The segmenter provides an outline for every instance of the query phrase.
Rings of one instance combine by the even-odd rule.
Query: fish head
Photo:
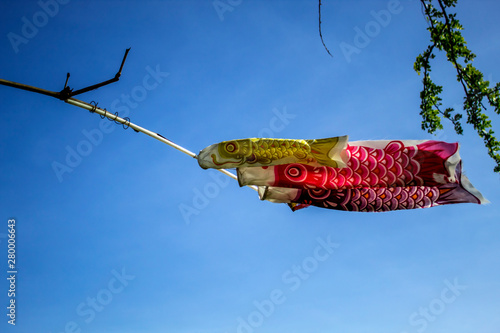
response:
[[[251,140],[247,139],[237,140],[223,142],[219,144],[219,148],[218,150],[219,154],[222,158],[232,160],[236,160],[240,161],[252,154],[252,145]]]

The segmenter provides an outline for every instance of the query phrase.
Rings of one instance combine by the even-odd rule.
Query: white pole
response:
[[[97,107],[97,104],[93,105],[71,97],[64,99],[62,97],[62,92],[59,93],[11,81],[0,79],[0,84],[20,89],[43,94],[63,100],[67,103],[99,114],[108,118],[113,121],[120,123],[133,129],[138,132],[142,132],[192,157],[197,158],[196,154],[176,144],[157,133],[151,131],[132,123],[128,120],[120,117],[103,109]],[[236,180],[237,180],[237,176],[225,169],[216,169],[219,171]],[[128,52],[127,49],[120,70],[116,75],[120,74],[123,63]],[[258,187],[251,185],[249,187],[258,192]],[[90,88],[96,89],[95,85]],[[107,80],[105,84],[109,83]],[[113,79],[108,81],[113,81]]]
[[[71,97],[65,100],[66,103],[97,113],[119,123],[120,123],[133,129],[136,131],[141,132],[150,136],[153,138],[158,140],[194,158],[198,158],[196,154],[185,148],[176,144],[157,133],[153,132],[135,124],[126,119],[120,117],[96,106]],[[237,180],[237,176],[225,169],[216,169],[219,171],[236,180]],[[258,186],[247,186],[257,191],[258,191]]]

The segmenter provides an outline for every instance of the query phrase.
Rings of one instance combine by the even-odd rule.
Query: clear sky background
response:
[[[157,132],[195,152],[215,142],[238,138],[265,136],[308,139],[349,134],[351,140],[380,139],[435,139],[460,143],[465,173],[491,203],[484,206],[469,204],[376,214],[343,212],[311,208],[292,213],[286,205],[261,202],[255,192],[213,171],[201,170],[195,160],[147,136],[108,122],[86,111],[45,96],[0,86],[0,269],[0,332],[188,332],[192,333],[365,332],[377,333],[466,332],[496,333],[500,328],[500,240],[499,177],[480,139],[469,127],[458,137],[449,124],[436,137],[420,130],[419,99],[422,78],[413,71],[414,58],[426,47],[429,39],[419,1],[322,1],[323,36],[334,57],[327,55],[318,35],[318,1],[275,1],[221,0],[227,11],[217,11],[212,0],[186,1],[46,1],[34,1],[1,1],[0,6],[0,77],[56,91],[62,90],[67,72],[71,72],[70,87],[77,89],[114,77],[126,48],[132,47],[119,82],[77,97],[129,116],[134,123]],[[498,26],[499,1],[460,0],[457,9],[468,45],[478,57],[474,64],[493,82],[500,81]],[[16,327],[7,324],[7,219],[17,220]],[[439,55],[434,65],[433,78],[445,86],[445,105],[460,107],[463,91],[455,80],[454,69]],[[344,54],[340,45],[357,46],[358,53]],[[355,39],[367,27],[372,29],[368,40]],[[53,165],[66,166],[58,174]],[[389,10],[390,16],[375,17]],[[498,115],[493,124],[499,129]]]

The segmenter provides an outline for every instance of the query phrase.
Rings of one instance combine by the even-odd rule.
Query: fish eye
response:
[[[231,143],[227,143],[225,146],[226,151],[230,153],[234,153],[238,151],[238,147],[237,146],[234,142],[229,142]]]

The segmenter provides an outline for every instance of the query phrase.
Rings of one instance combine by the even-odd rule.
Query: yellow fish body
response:
[[[345,149],[347,144],[347,136],[342,136],[324,139],[306,140],[282,139],[267,139],[255,138],[226,141],[212,145],[202,150],[198,156],[199,165],[203,168],[229,168],[253,166],[267,166],[283,164],[296,163],[315,165],[322,165],[334,167],[345,167],[344,158],[342,153]]]

